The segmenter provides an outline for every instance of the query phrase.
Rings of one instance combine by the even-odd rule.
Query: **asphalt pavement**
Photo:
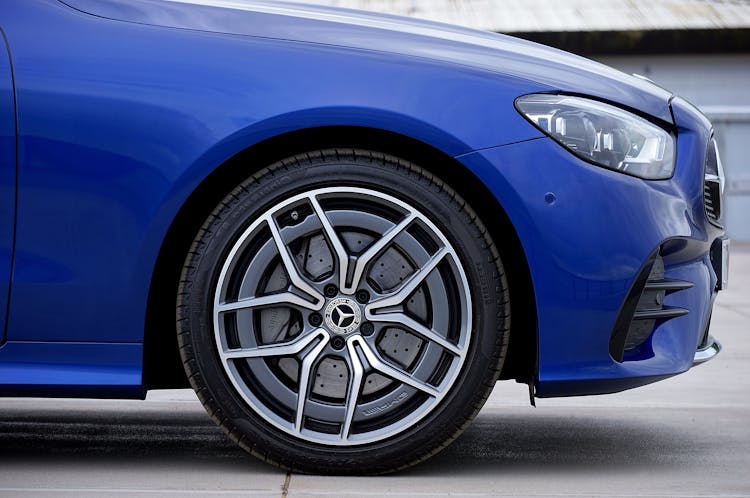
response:
[[[632,391],[604,396],[538,400],[536,409],[528,405],[527,387],[509,382],[500,383],[473,424],[455,443],[438,456],[410,470],[383,477],[331,477],[291,475],[255,460],[234,446],[210,420],[190,390],[150,392],[147,401],[0,399],[0,496],[223,496],[227,495],[292,497],[301,496],[636,496],[641,497],[750,496],[750,250],[750,246],[733,247],[729,289],[718,297],[711,330],[725,348],[715,360],[670,379]]]

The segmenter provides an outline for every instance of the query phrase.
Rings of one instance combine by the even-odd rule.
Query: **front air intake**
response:
[[[671,293],[690,288],[694,285],[690,282],[665,278],[664,264],[661,256],[656,251],[647,261],[639,273],[622,307],[611,336],[609,346],[611,357],[621,363],[628,353],[636,353],[639,347],[643,345],[653,332],[658,324],[664,321],[687,314],[688,310],[682,308],[663,305],[665,296]]]

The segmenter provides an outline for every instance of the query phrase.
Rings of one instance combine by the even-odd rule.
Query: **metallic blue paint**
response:
[[[681,99],[649,83],[571,55],[507,37],[430,23],[330,9],[258,2],[260,12],[142,0],[4,0],[0,20],[12,57],[18,120],[18,171],[16,191],[15,133],[10,63],[0,52],[0,284],[0,310],[14,265],[5,343],[0,352],[0,392],[124,396],[142,395],[142,351],[147,301],[157,258],[176,215],[199,185],[222,164],[249,147],[288,132],[328,126],[354,126],[392,132],[426,144],[459,161],[488,187],[513,223],[529,264],[538,315],[538,394],[544,396],[618,391],[687,370],[710,312],[716,278],[708,259],[708,247],[722,233],[706,222],[702,201],[703,161],[711,124]],[[586,164],[543,135],[516,112],[512,103],[520,95],[537,92],[563,92],[584,95],[623,106],[677,131],[678,155],[675,177],[664,181],[645,181]],[[661,324],[649,342],[650,354],[618,363],[609,356],[608,341],[619,309],[646,257],[670,239],[676,249],[665,259],[667,276],[692,281],[694,288],[668,296],[668,304],[689,308],[690,314]],[[544,202],[553,192],[556,202]]]
[[[170,2],[155,2],[148,0],[63,0],[71,6],[107,19],[119,19],[146,24],[204,31],[335,46],[344,45],[353,49],[398,55],[404,61],[412,59],[436,61],[473,70],[478,69],[502,75],[500,82],[511,78],[531,83],[541,83],[567,92],[588,94],[636,109],[649,109],[649,113],[666,121],[672,120],[667,103],[670,93],[644,80],[626,76],[611,68],[571,54],[522,40],[462,28],[455,26],[318,6],[258,1],[249,2],[246,10],[238,8],[239,2],[227,2],[236,8],[227,9]],[[471,90],[464,88],[457,92],[457,97]]]
[[[33,395],[61,397],[98,397],[143,398],[145,393],[141,385],[141,374],[140,363],[143,352],[142,344],[62,342],[29,342],[20,341],[8,343],[0,349],[0,396]]]

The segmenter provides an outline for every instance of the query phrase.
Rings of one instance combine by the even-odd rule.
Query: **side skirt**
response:
[[[146,395],[142,383],[142,369],[143,347],[142,343],[39,342],[23,342],[9,341],[0,348],[0,396],[78,397],[143,399]]]

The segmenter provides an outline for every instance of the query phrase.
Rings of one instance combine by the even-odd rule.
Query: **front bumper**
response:
[[[720,348],[716,346],[696,352],[705,340],[714,300],[722,281],[711,259],[711,246],[725,236],[723,230],[707,221],[703,200],[703,170],[711,129],[705,118],[691,107],[678,102],[673,107],[677,129],[677,163],[672,180],[644,181],[591,165],[580,160],[549,139],[538,139],[471,153],[458,158],[490,187],[515,227],[528,261],[536,301],[538,334],[538,359],[537,396],[544,397],[610,393],[646,384],[683,372],[695,364],[696,359],[711,359]],[[616,360],[610,353],[610,338],[625,301],[646,261],[656,252],[663,258],[664,279],[688,282],[693,286],[664,295],[663,307],[685,309],[688,313],[656,321],[651,335],[639,350]]]

